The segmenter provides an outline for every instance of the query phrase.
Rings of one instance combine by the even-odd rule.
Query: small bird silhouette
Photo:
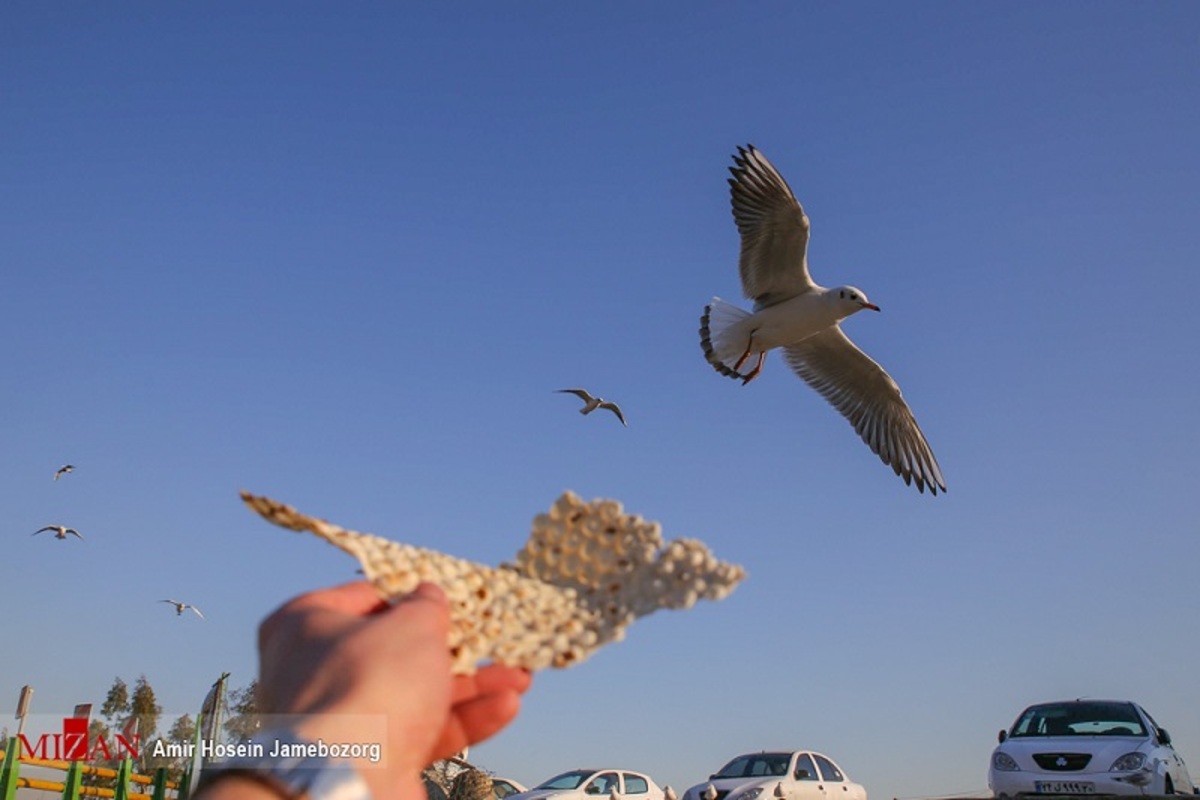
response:
[[[614,403],[592,395],[587,391],[581,388],[555,390],[559,393],[570,393],[575,395],[584,401],[585,405],[580,409],[580,413],[586,415],[599,408],[610,410],[620,420],[623,425],[628,426],[625,418],[620,408]]]
[[[178,601],[170,599],[165,599],[160,601],[161,602],[170,604],[174,606],[178,617],[181,616],[186,609],[190,609],[204,620],[204,616],[200,610],[195,606],[188,603]]]
[[[60,467],[56,472],[54,476],[54,480],[58,480],[62,475],[72,472],[75,468],[74,465],[67,464]]]
[[[60,525],[50,525],[42,528],[32,534],[34,536],[46,531],[55,531],[55,539],[65,540],[69,534],[77,537],[83,540],[82,535],[76,530],[72,528]]]

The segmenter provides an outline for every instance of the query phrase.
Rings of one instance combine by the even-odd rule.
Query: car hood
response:
[[[1087,753],[1093,756],[1086,769],[1090,771],[1107,771],[1120,756],[1133,751],[1151,752],[1150,740],[1144,737],[1108,736],[1052,736],[1048,737],[1022,737],[1010,738],[996,748],[996,752],[1004,752],[1013,758],[1023,770],[1040,770],[1033,757],[1036,753]]]
[[[553,797],[561,797],[581,795],[578,790],[565,789],[532,789],[526,791],[511,795],[505,800],[546,800]]]
[[[777,782],[784,780],[785,776],[763,776],[747,778],[742,777],[711,779],[698,784],[688,789],[686,793],[693,793],[698,797],[710,784],[719,792],[728,792],[731,799],[740,791],[754,787],[761,786],[767,789],[772,789]]]

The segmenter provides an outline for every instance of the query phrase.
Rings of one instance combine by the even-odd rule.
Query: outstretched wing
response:
[[[557,393],[569,393],[575,395],[586,402],[590,402],[594,398],[587,390],[580,388],[572,388],[570,389],[564,389],[556,390]]]
[[[927,485],[932,495],[947,489],[937,461],[898,386],[882,367],[864,353],[836,325],[799,343],[783,347],[786,360],[796,373],[829,402],[848,420],[868,446],[908,484],[914,483],[922,493]]]
[[[770,306],[814,288],[806,263],[806,253],[809,236],[809,220],[783,177],[757,149],[750,145],[748,149],[739,147],[730,179],[732,212],[741,237],[739,271],[745,296],[754,300],[758,307]]]
[[[607,409],[614,413],[624,426],[628,427],[627,422],[620,408],[614,403],[607,401],[599,403],[599,407]]]

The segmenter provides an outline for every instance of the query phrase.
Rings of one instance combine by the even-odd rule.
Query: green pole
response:
[[[82,771],[80,761],[71,761],[64,780],[64,788],[62,796],[63,800],[79,800],[80,794]]]
[[[160,767],[155,770],[154,790],[153,788],[152,800],[166,800],[166,785],[168,781],[168,771],[166,767]]]
[[[130,776],[132,772],[132,759],[127,757],[121,761],[114,789],[114,800],[128,800],[129,790]]]
[[[192,751],[192,755],[185,768],[176,793],[176,800],[188,800],[190,793],[190,785],[195,774],[202,761],[204,720],[205,714],[203,706],[196,719],[195,732]]]
[[[188,800],[190,792],[190,785],[192,777],[194,765],[189,764],[185,769],[179,781],[176,793],[176,800]]]
[[[0,800],[14,800],[19,772],[19,765],[20,741],[18,737],[14,736],[9,738],[5,751],[5,756],[3,764],[0,768]]]

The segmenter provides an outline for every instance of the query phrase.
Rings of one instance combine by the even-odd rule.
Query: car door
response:
[[[824,756],[817,754],[813,754],[821,772],[826,800],[856,800],[848,782],[844,775],[834,763]]]
[[[823,800],[826,796],[823,783],[811,753],[801,752],[796,755],[790,774],[783,784],[788,800]]]
[[[609,797],[613,791],[620,793],[620,787],[618,773],[614,772],[602,772],[593,777],[584,787],[584,794],[590,796],[600,798]]]
[[[623,784],[621,791],[624,800],[660,800],[657,798],[650,798],[650,792],[649,783],[645,777],[635,773],[624,772],[621,773]]]

